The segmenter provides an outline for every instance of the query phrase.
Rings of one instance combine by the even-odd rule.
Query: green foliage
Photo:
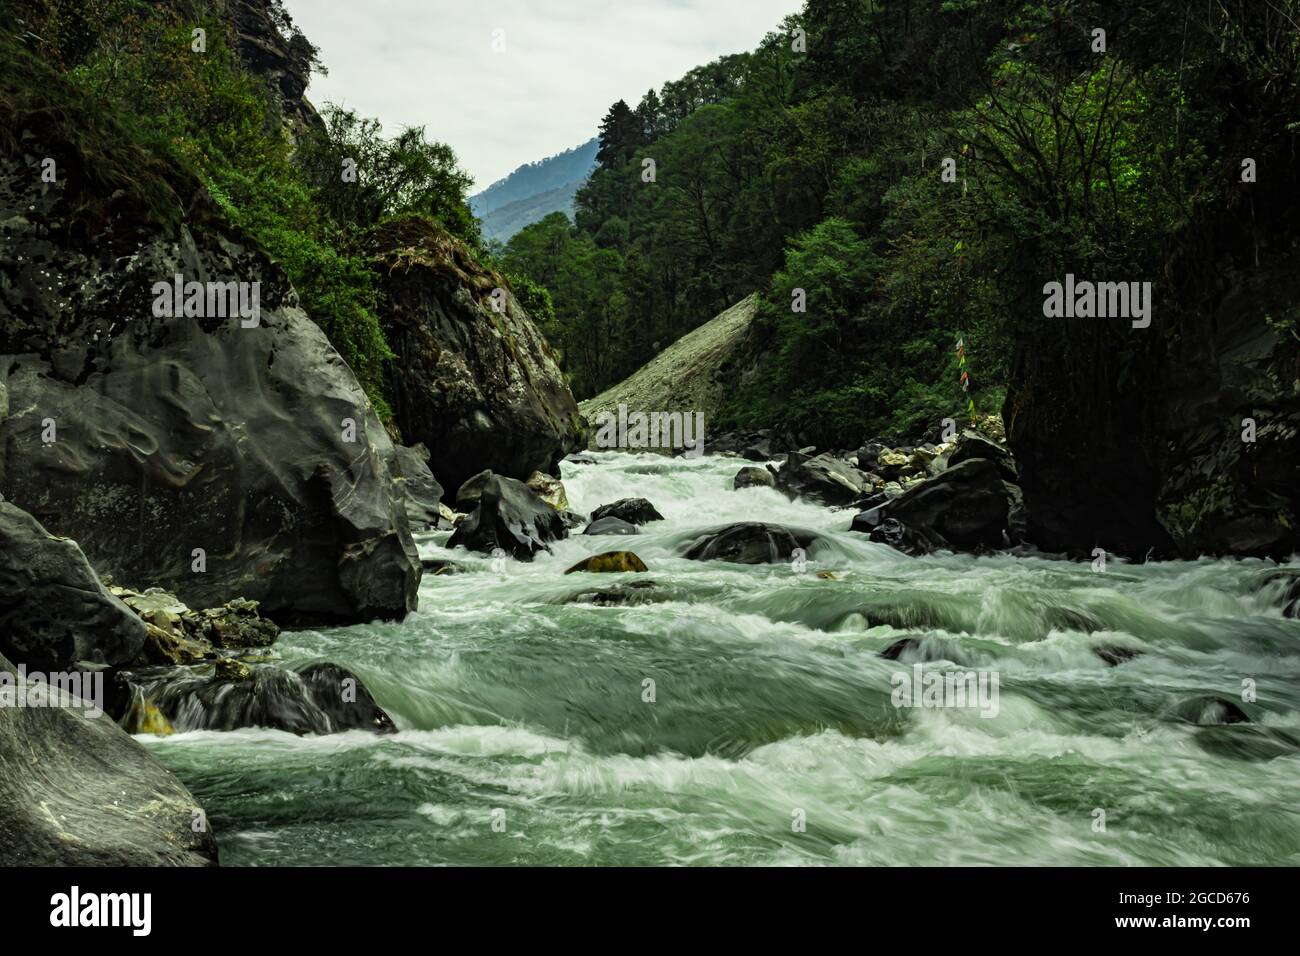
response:
[[[457,167],[454,154],[448,146],[427,140],[422,128],[405,129],[389,140],[377,122],[327,105],[322,128],[297,130],[297,143],[285,135],[274,93],[240,65],[225,24],[211,17],[182,23],[170,9],[140,0],[70,0],[48,5],[29,0],[29,17],[24,22],[45,58],[61,65],[73,87],[95,105],[82,111],[92,125],[106,116],[129,133],[140,154],[134,161],[141,173],[173,163],[197,174],[223,211],[285,269],[307,311],[356,374],[383,421],[393,418],[384,393],[383,362],[392,356],[379,323],[376,280],[364,257],[353,250],[355,237],[380,220],[414,213],[432,218],[472,246],[480,245],[477,225],[464,201],[471,179]],[[319,69],[317,53],[278,2],[270,11],[302,70]],[[146,189],[160,221],[172,222],[184,197],[177,197],[164,176],[145,176],[142,185],[126,183],[127,188]],[[193,28],[205,29],[206,51],[200,55],[191,49]],[[342,159],[356,160],[357,182],[343,180]]]

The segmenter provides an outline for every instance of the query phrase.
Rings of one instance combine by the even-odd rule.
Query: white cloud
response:
[[[750,50],[787,15],[802,8],[802,0],[476,0],[286,0],[287,9],[310,40],[318,46],[330,76],[314,76],[307,96],[318,104],[331,100],[381,120],[390,133],[403,126],[426,125],[430,137],[449,143],[481,189],[521,165],[571,148],[594,136],[608,106],[621,97],[634,106],[645,92],[723,54]],[[492,50],[493,30],[504,30],[505,52]]]

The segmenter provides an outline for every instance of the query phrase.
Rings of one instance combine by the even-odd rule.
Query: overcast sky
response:
[[[430,138],[450,143],[480,190],[522,165],[563,151],[593,138],[607,107],[621,97],[634,107],[644,93],[720,55],[751,50],[785,16],[802,8],[802,0],[286,0],[286,7],[306,36],[318,46],[329,76],[314,75],[307,96],[318,106],[329,100],[378,119],[394,134],[401,126],[426,125]],[[496,30],[504,31],[505,51],[493,52]]]

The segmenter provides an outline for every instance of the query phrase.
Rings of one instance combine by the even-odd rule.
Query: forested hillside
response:
[[[980,412],[1000,410],[1018,345],[1039,334],[1096,343],[1094,330],[1042,324],[1042,286],[1066,273],[1158,282],[1159,310],[1170,316],[1192,292],[1171,279],[1172,264],[1205,255],[1216,222],[1269,216],[1264,191],[1275,196],[1288,180],[1275,165],[1295,149],[1296,26],[1287,6],[1246,2],[1027,3],[1022,0],[809,0],[803,12],[776,27],[752,53],[723,58],[645,95],[635,107],[617,101],[602,120],[598,170],[577,198],[576,226],[553,216],[518,233],[505,251],[507,267],[544,285],[554,304],[551,333],[579,399],[593,395],[634,371],[670,342],[757,289],[765,294],[747,384],[736,391],[726,417],[729,424],[793,426],[818,443],[851,446],[874,433],[915,433],[974,404]],[[1244,157],[1275,164],[1259,184],[1241,182]],[[955,344],[964,339],[972,388],[962,392]],[[1133,339],[1102,350],[1118,376]]]

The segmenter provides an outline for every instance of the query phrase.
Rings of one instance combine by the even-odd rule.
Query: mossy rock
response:
[[[565,574],[582,571],[593,573],[638,572],[645,572],[649,570],[645,564],[635,553],[628,551],[611,551],[591,556],[566,570]]]

